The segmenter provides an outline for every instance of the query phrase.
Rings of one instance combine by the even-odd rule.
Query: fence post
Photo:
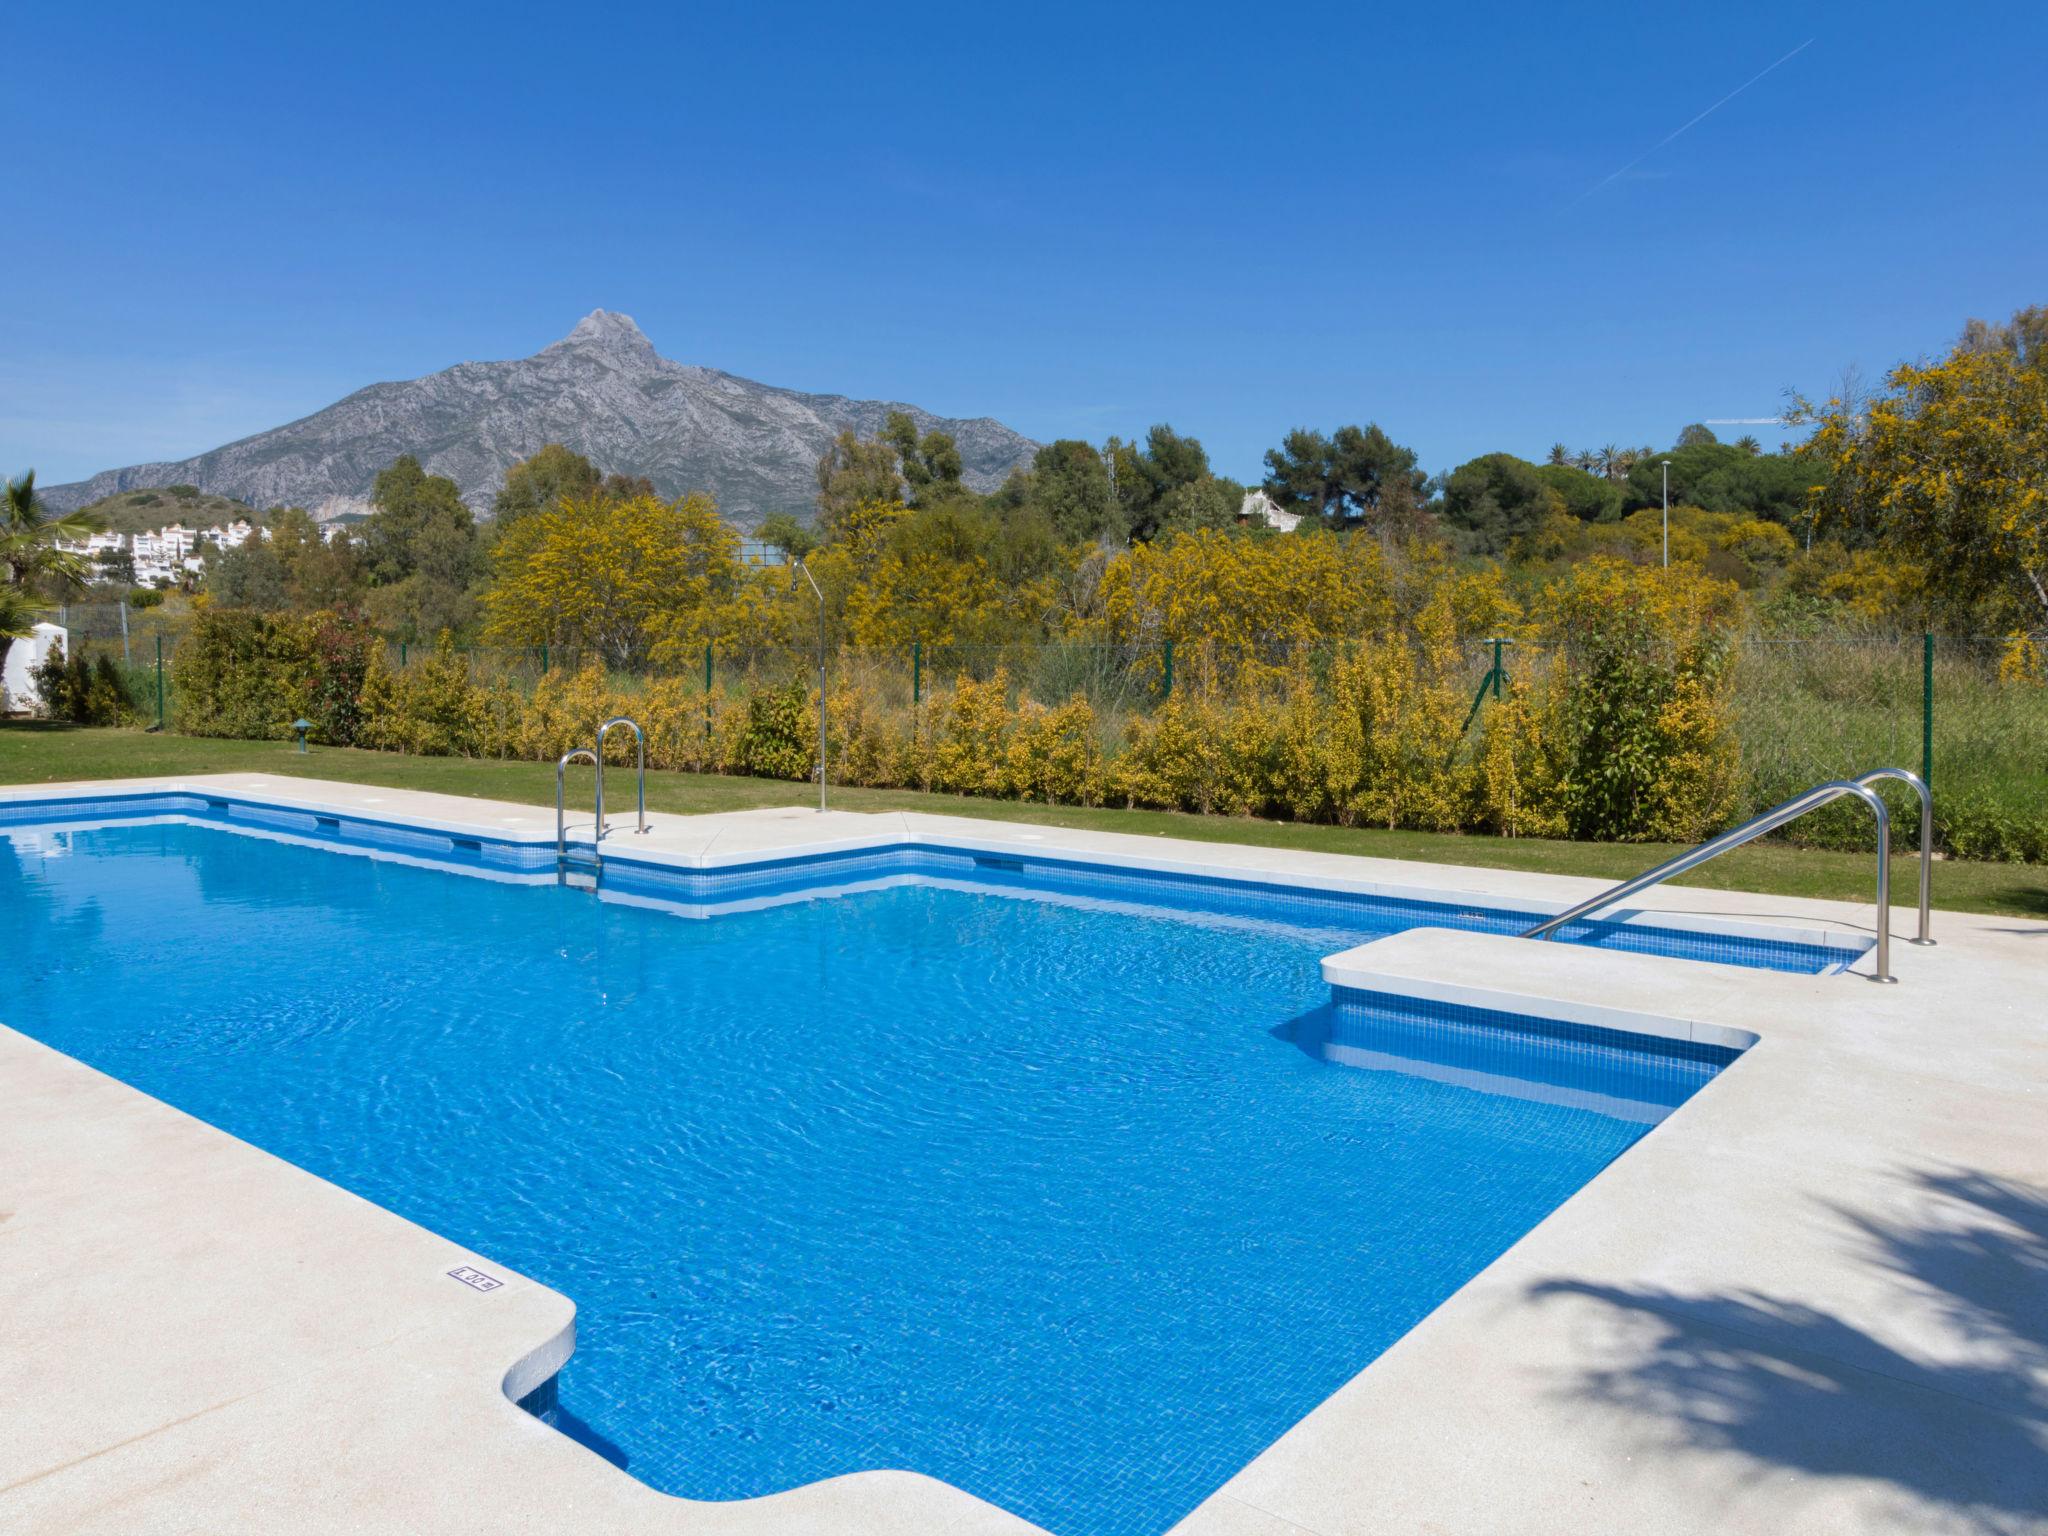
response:
[[[914,708],[921,702],[921,641],[913,641],[913,704]]]
[[[1935,635],[1928,631],[1923,637],[1923,679],[1922,781],[1931,789],[1932,781],[1934,672]]]
[[[541,668],[543,675],[550,670],[549,659],[549,647],[545,642],[540,645],[540,654]]]
[[[160,732],[164,729],[165,713],[164,709],[165,697],[162,646],[162,637],[160,631],[156,637],[156,728]]]
[[[1496,635],[1493,639],[1493,667],[1492,686],[1493,696],[1496,701],[1500,700],[1503,677],[1502,655],[1503,647],[1503,638]]]
[[[704,655],[704,732],[707,750],[707,770],[712,766],[708,760],[709,747],[713,737],[712,705],[710,696],[713,684],[713,641],[706,641]]]
[[[400,670],[404,670],[407,666],[408,652],[408,646],[406,642],[401,641],[401,645]]]
[[[1163,684],[1162,697],[1170,697],[1173,685],[1174,657],[1174,641],[1169,637],[1164,643],[1163,664]]]

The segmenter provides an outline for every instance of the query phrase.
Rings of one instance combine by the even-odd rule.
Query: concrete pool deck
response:
[[[1445,930],[1396,934],[1333,960],[1346,984],[1437,993],[1560,1017],[1602,1009],[1760,1037],[1756,1046],[1219,1490],[1176,1529],[1183,1536],[1342,1536],[1371,1532],[2048,1532],[2048,924],[1937,912],[1934,948],[1910,946],[1911,908],[1893,909],[1895,987],[1848,975],[1798,976]],[[0,1034],[0,1531],[1023,1532],[1032,1527],[962,1492],[907,1472],[860,1473],[760,1500],[708,1505],[657,1494],[519,1409],[511,1398],[560,1364],[573,1332],[573,1302],[3,1027]],[[653,816],[648,836],[612,833],[633,855],[702,864],[917,838],[1288,881],[1553,907],[1600,888],[1578,879],[934,817],[775,810],[702,817]],[[6,801],[187,786],[493,836],[553,840],[553,813],[522,806],[257,774],[0,791]],[[1868,937],[1869,907],[1668,887],[1634,904],[1648,911]],[[466,1266],[502,1283],[477,1291],[448,1273]]]

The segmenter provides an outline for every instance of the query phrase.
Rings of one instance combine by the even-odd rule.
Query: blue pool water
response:
[[[0,833],[0,1020],[564,1292],[579,1304],[579,1349],[560,1377],[557,1423],[655,1488],[706,1499],[745,1498],[864,1468],[910,1468],[950,1481],[1065,1536],[1150,1536],[1174,1522],[1626,1148],[1729,1058],[1589,1031],[1533,1033],[1499,1017],[1329,994],[1317,962],[1360,938],[1357,930],[909,885],[693,920],[560,887],[505,884],[193,826],[149,823]]]

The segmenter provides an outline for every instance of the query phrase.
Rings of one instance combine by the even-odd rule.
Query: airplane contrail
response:
[[[1574,207],[1602,190],[1650,157],[1808,47],[1815,39],[1810,37],[1747,80],[1639,155],[1579,195],[1568,207]]]

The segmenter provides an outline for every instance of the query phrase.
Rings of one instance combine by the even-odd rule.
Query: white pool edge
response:
[[[1942,917],[1947,953],[1931,952],[1930,972],[1892,989],[1872,988],[1853,976],[1804,977],[1564,945],[1532,945],[1503,936],[1420,929],[1332,955],[1322,965],[1329,984],[1742,1049],[1769,1034],[1791,1046],[1779,1065],[1792,1065],[1813,1039],[1815,1017],[1897,1019],[1901,1002],[1929,1005],[1957,1028],[1984,1013],[1981,1001],[1907,990],[1917,979],[1925,989],[1935,966],[1946,976],[1976,949],[1982,975],[1994,982],[2031,958],[2027,942],[2048,927]],[[900,843],[913,819],[916,839],[970,852],[1009,853],[1026,840],[1047,857],[1228,879],[1265,878],[1293,887],[1470,905],[1480,898],[1470,871],[1432,868],[1432,876],[1451,875],[1440,884],[1412,884],[1330,871],[1331,855],[1308,861],[1280,850],[1237,850],[1220,860],[1207,845],[1180,845],[1156,858],[1151,839],[1122,838],[1143,848],[1103,847],[1113,834],[1066,836],[1051,828],[931,829],[936,818],[880,818],[894,825],[811,838],[793,827],[771,856],[760,847],[715,846],[744,817],[690,819],[698,825],[725,824],[709,846],[634,849],[632,859],[710,870],[773,856],[852,851]],[[1470,1304],[1471,1294],[1496,1291],[1503,1271],[1552,1245],[1559,1229],[1583,1220],[1586,1210],[1622,1201],[1620,1186],[1602,1194],[1602,1174],[1495,1264],[1454,1295],[1420,1328],[1330,1399],[1190,1517],[1183,1529],[1207,1533],[1255,1529],[1254,1515],[1326,1536],[1366,1527],[1340,1517],[1345,1504],[1287,1454],[1293,1441],[1322,1441],[1356,1432],[1358,1398],[1372,1398],[1371,1381],[1384,1362],[1429,1346],[1453,1318],[1466,1317],[1466,1329],[1487,1329]],[[301,781],[237,782],[247,777],[122,781],[117,792],[253,793],[281,809],[358,816],[375,803],[396,821],[455,836],[514,837],[507,823],[535,815],[529,808],[500,806],[496,824],[458,814],[440,798],[325,784],[294,792]],[[635,1502],[632,1529],[814,1529],[809,1517],[792,1511],[793,1494],[728,1507],[652,1495],[674,1509],[673,1519]],[[1812,924],[1793,927],[1733,914],[1642,909],[1635,918],[1675,927],[1681,919],[1709,931],[1775,938],[1811,934],[1838,945],[1857,926],[1854,908],[1832,903],[1772,902]],[[1772,1080],[1768,1057],[1701,1096],[1702,1114],[1690,1107],[1639,1145],[1665,1155],[1690,1155],[1682,1144]],[[934,1528],[931,1507],[921,1505],[921,1525],[904,1525],[893,1514],[895,1478],[920,1487],[912,1502],[927,1498],[929,1479],[878,1472],[813,1488],[862,1483],[884,1490],[876,1499],[832,1504],[845,1522],[831,1528],[887,1531]],[[523,1397],[552,1374],[573,1346],[573,1319],[498,1371],[494,1385],[502,1401]],[[959,1495],[963,1503],[944,1500],[944,1528],[1020,1529],[1021,1523]],[[1524,910],[1561,910],[1577,893],[1523,894],[1542,877],[1515,877],[1513,901]],[[71,784],[0,790],[0,800],[61,798],[116,786]],[[1451,1530],[1481,1529],[1457,1516],[1455,1499],[1439,1510]],[[517,832],[519,840],[552,845],[551,814],[545,833]],[[2023,1033],[2010,1047],[2038,1058],[2039,1044]],[[0,1062],[23,1039],[0,1029]],[[790,1519],[761,1510],[759,1520],[744,1509],[778,1504]],[[1595,1514],[1578,1526],[1586,1530],[1612,1529]],[[631,1481],[599,1462],[605,1476]],[[1870,1529],[1911,1529],[1874,1523]]]

